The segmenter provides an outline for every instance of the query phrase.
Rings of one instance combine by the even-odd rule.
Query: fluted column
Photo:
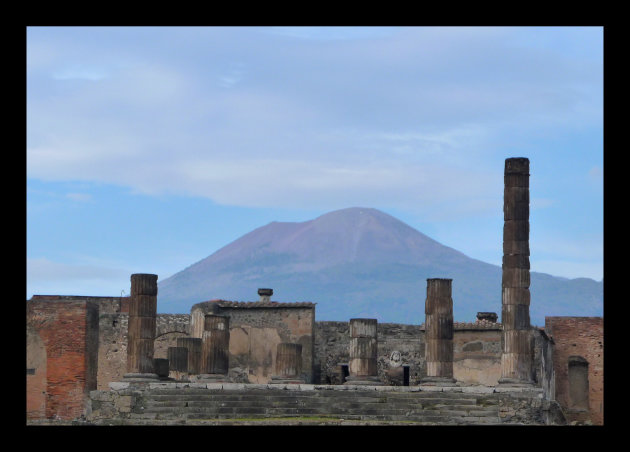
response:
[[[229,369],[229,340],[230,336],[229,327],[229,317],[218,315],[207,314],[204,318],[204,329],[202,341],[202,350],[201,373],[200,378],[205,379],[225,379]]]
[[[187,372],[188,368],[188,349],[184,347],[168,347],[167,352],[168,359],[169,363],[169,370],[172,371],[183,372]]]
[[[200,374],[201,370],[202,344],[202,338],[186,337],[181,337],[176,340],[177,347],[185,347],[188,351],[187,360],[188,364],[187,373],[195,375]]]
[[[349,325],[350,334],[349,355],[349,375],[346,380],[345,384],[353,385],[357,384],[370,385],[381,385],[383,384],[378,377],[377,366],[377,348],[378,344],[377,331],[377,319],[366,319],[359,318],[355,319],[351,319]]]
[[[502,268],[502,304],[503,350],[501,361],[501,378],[498,383],[507,384],[532,384],[532,356],[533,350],[529,309],[530,302],[529,221],[529,160],[525,158],[508,158],[505,162],[504,187],[503,261]]]
[[[295,343],[278,343],[276,350],[276,356],[275,371],[276,375],[272,376],[272,383],[292,383],[296,384],[305,382],[300,377],[302,370],[302,345]]]
[[[423,384],[435,384],[448,385],[456,383],[453,377],[453,311],[452,288],[452,279],[433,278],[427,280],[427,296],[425,302],[425,355],[427,370],[427,376],[421,380]]]
[[[153,359],[154,351],[154,342],[156,331],[157,291],[157,282],[158,276],[153,274],[131,274],[131,283],[128,328],[127,363],[127,372],[124,376],[125,379],[155,379],[159,377],[155,372]]]

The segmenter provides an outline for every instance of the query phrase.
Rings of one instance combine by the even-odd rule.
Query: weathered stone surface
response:
[[[150,374],[154,372],[153,365],[153,339],[134,339],[136,340],[131,340],[127,347],[127,367],[128,373]]]
[[[188,372],[188,348],[184,347],[169,347],[167,352],[168,360],[168,370],[179,372]]]
[[[530,269],[530,264],[529,255],[521,254],[511,254],[503,256],[502,267],[505,268],[515,268]]]
[[[529,160],[525,158],[511,158],[505,160],[504,191],[503,265],[502,270],[502,316],[504,345],[501,360],[501,383],[531,382],[533,375],[532,362],[533,348],[532,337],[529,330],[530,318],[529,313],[530,295],[528,289],[530,285],[529,242]]]
[[[349,357],[348,368],[349,374],[346,384],[349,384],[351,380],[361,379],[368,380],[372,377],[378,381],[377,352],[377,319],[351,319],[349,323],[350,340],[349,345]]]
[[[524,304],[504,304],[502,307],[502,320],[504,331],[515,330],[528,330],[531,328],[530,323],[530,319],[529,306]]]
[[[529,269],[515,268],[508,268],[504,267],[502,273],[502,286],[510,288],[530,288],[530,273]]]
[[[508,241],[525,241],[529,240],[529,221],[523,220],[515,220],[507,219],[504,221],[503,234],[503,240],[507,242]]]
[[[129,319],[128,328],[129,328],[128,337],[130,341],[146,339],[154,340],[156,329],[156,317],[143,316],[143,317],[129,315]]]
[[[130,292],[132,297],[139,295],[144,295],[157,296],[158,292],[158,288],[157,284],[158,276],[154,274],[131,274],[131,288]]]
[[[142,317],[150,317],[155,318],[157,310],[157,296],[153,295],[136,295],[131,298],[129,305],[129,315],[133,317],[133,316]]]
[[[276,362],[276,376],[281,377],[297,377],[301,374],[302,362],[302,347],[300,344],[290,343],[281,343],[277,345]]]
[[[192,374],[199,374],[201,371],[202,343],[202,338],[185,337],[181,337],[177,339],[177,347],[185,347],[188,351],[187,357],[188,367],[187,371]]]
[[[504,255],[524,255],[529,256],[530,254],[529,241],[517,241],[511,240],[513,241],[503,241],[503,251]]]
[[[512,157],[505,160],[504,174],[522,174],[529,175],[529,159],[524,157]]]
[[[202,354],[202,360],[201,365],[203,374],[227,374],[229,369],[229,341],[230,337],[229,322],[229,317],[207,314],[205,318],[203,337]]]
[[[520,304],[529,306],[531,299],[530,289],[525,287],[503,287],[502,292],[502,305],[516,305]]]
[[[426,337],[429,338],[449,340],[453,338],[453,314],[427,314],[425,318]]]
[[[426,348],[425,353],[427,373],[424,382],[434,377],[442,377],[452,380],[453,374],[453,303],[451,295],[452,291],[452,279],[427,279],[427,297],[425,303]]]
[[[504,213],[504,220],[508,221],[512,220],[526,222],[529,220],[529,203],[525,202],[511,201],[505,201],[503,209]]]
[[[357,318],[355,319],[350,319],[349,325],[349,329],[350,337],[354,338],[358,337],[362,337],[377,338],[377,319],[361,319]]]
[[[520,187],[529,188],[529,175],[523,174],[505,174],[504,179],[504,183],[506,187]]]

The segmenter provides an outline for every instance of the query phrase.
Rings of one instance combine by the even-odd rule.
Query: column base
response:
[[[152,373],[127,373],[123,375],[123,381],[157,381],[161,380],[158,374]]]
[[[305,384],[305,380],[297,378],[298,377],[292,378],[293,377],[276,376],[272,376],[270,384]]]
[[[373,376],[347,376],[344,385],[362,385],[377,386],[381,386],[385,384],[380,381],[379,377]]]
[[[227,375],[223,374],[200,374],[196,376],[196,381],[202,383],[229,383],[230,381]]]
[[[420,386],[456,386],[457,381],[453,378],[449,377],[444,377],[429,376],[423,377],[420,381]]]
[[[524,380],[512,378],[501,378],[498,380],[498,384],[502,386],[519,387],[530,387],[535,386],[535,382],[532,380]]]

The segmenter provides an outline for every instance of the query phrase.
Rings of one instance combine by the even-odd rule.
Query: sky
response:
[[[274,221],[307,221],[334,210],[350,207],[372,207],[390,214],[441,243],[482,261],[502,265],[503,175],[505,158],[526,156],[530,161],[530,270],[568,278],[603,279],[603,27],[27,27],[26,152],[27,299],[36,294],[111,296],[128,295],[132,273],[156,273],[161,281],[195,263],[256,228]]]

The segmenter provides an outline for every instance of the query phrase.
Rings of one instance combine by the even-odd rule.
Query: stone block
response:
[[[110,389],[114,391],[117,391],[129,389],[131,383],[127,382],[110,382],[109,385]]]

